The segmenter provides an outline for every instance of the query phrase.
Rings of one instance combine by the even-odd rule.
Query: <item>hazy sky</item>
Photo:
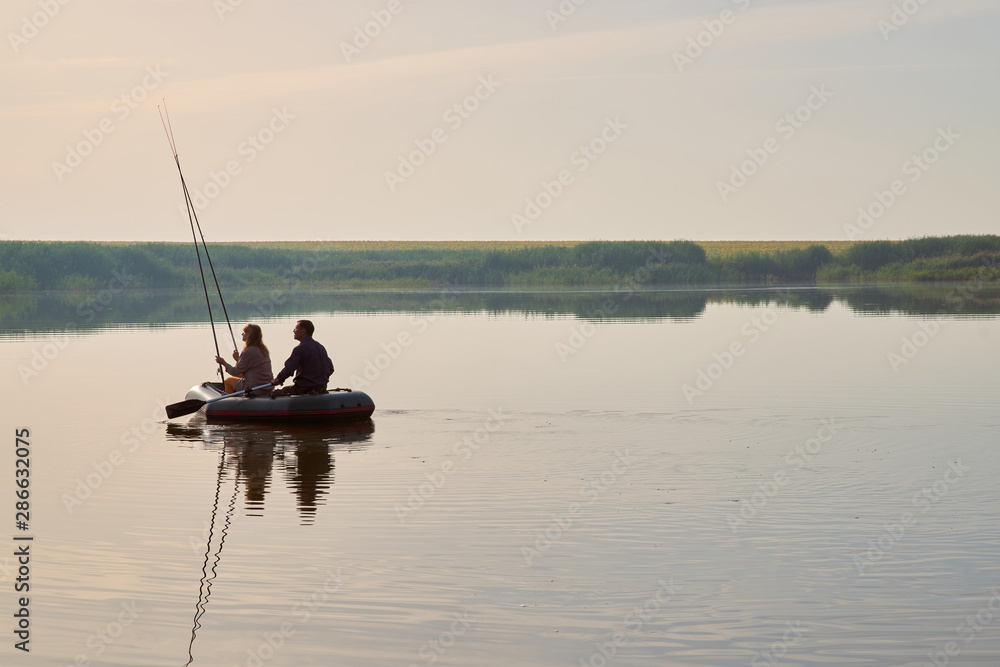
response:
[[[189,240],[178,174],[156,110],[162,97],[167,100],[180,158],[208,240],[411,239],[802,239],[903,238],[928,234],[997,232],[1000,139],[1000,3],[995,0],[804,0],[781,2],[746,0],[357,0],[350,2],[251,0],[5,0],[2,21],[6,45],[0,48],[0,108],[3,130],[0,237],[19,239]],[[859,206],[872,214],[859,223]]]

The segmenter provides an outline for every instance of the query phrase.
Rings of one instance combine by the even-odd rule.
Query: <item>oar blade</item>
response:
[[[206,401],[196,399],[192,399],[166,406],[167,419],[171,419],[191,414],[197,411],[206,404]]]

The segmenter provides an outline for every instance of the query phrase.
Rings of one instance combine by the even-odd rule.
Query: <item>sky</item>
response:
[[[165,99],[183,172],[207,241],[330,240],[842,240],[995,232],[1000,200],[995,182],[1000,145],[1000,4],[994,0],[493,0],[291,0],[6,0],[0,20],[0,111],[4,143],[0,156],[0,239],[182,241],[191,239],[180,179],[159,113]]]

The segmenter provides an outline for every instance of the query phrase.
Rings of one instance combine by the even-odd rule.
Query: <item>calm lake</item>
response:
[[[235,294],[227,303],[236,333],[247,320],[260,323],[277,369],[291,351],[294,320],[308,316],[337,366],[331,386],[361,388],[378,406],[371,422],[327,427],[220,426],[187,417],[167,422],[163,408],[215,374],[215,351],[200,292],[5,295],[0,303],[0,366],[4,374],[2,431],[7,442],[0,486],[8,518],[0,564],[4,618],[0,665],[240,666],[697,665],[996,665],[1000,654],[1000,468],[997,353],[1000,337],[1000,291],[993,287],[942,285],[784,290],[319,292]],[[16,527],[17,452],[30,458],[28,526]],[[220,343],[226,357],[234,347],[227,329]]]

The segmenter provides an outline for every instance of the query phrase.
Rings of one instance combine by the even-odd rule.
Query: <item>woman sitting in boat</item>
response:
[[[264,344],[262,338],[262,331],[259,325],[253,324],[246,324],[243,329],[242,337],[245,345],[241,353],[234,351],[233,355],[236,365],[232,367],[219,356],[215,358],[217,364],[223,365],[225,369],[232,377],[225,378],[225,389],[227,394],[271,383],[273,379],[272,367],[268,349]],[[253,395],[269,395],[270,387],[255,391]]]

